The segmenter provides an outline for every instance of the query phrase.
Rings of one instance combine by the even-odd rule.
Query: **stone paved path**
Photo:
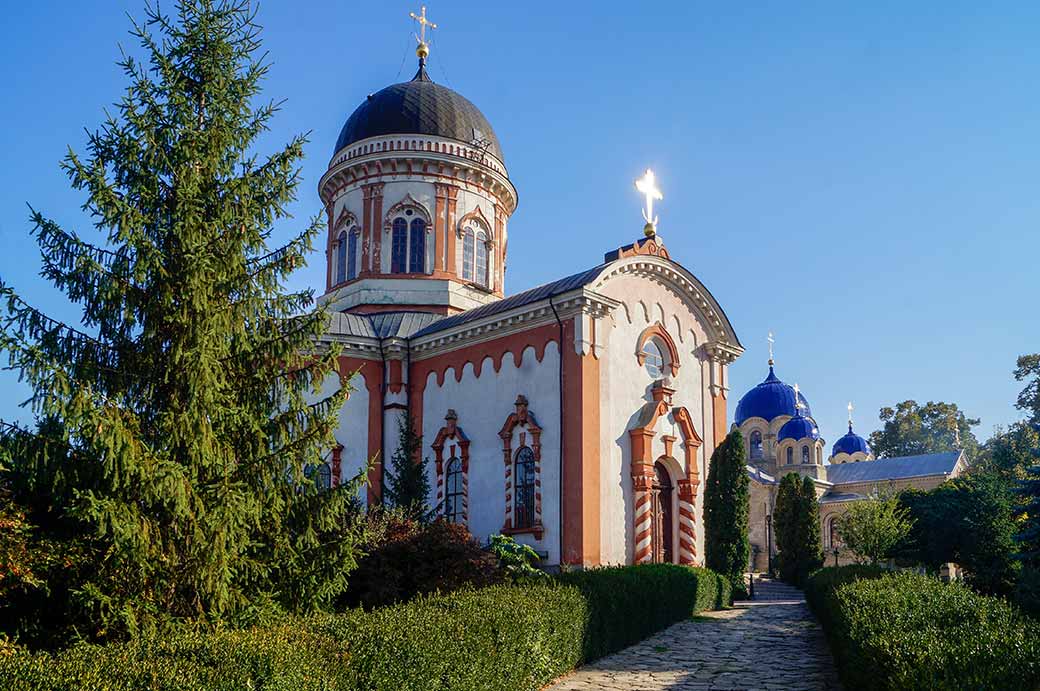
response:
[[[811,691],[840,689],[830,653],[821,629],[809,611],[799,591],[781,584],[767,583],[758,591],[756,601],[739,603],[733,609],[717,612],[707,612],[693,620],[679,623],[636,645],[601,659],[550,685],[545,691],[723,691],[788,690]]]

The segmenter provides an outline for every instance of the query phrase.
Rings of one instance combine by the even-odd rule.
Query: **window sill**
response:
[[[538,540],[543,539],[544,533],[544,526],[537,525],[527,528],[511,528],[502,530],[500,534],[511,536],[526,534],[531,534]]]

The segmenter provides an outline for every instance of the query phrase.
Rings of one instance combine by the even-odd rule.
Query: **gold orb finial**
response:
[[[429,55],[429,48],[426,43],[420,42],[417,46],[416,50],[416,54],[420,59],[425,60]]]

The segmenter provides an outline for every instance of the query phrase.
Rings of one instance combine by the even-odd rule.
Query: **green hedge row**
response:
[[[806,590],[807,599],[827,632],[846,689],[1040,689],[1040,626],[1002,599],[981,595],[958,583],[945,583],[933,577],[909,573],[885,573],[865,566],[818,570],[809,580]]]
[[[727,578],[707,569],[660,564],[621,567],[607,567],[561,574],[559,581],[579,589],[588,604],[588,618],[583,649],[583,659],[589,661],[631,645],[674,623],[689,617],[694,612],[721,608],[731,604],[731,589]]]
[[[80,645],[56,655],[23,653],[0,658],[0,690],[49,691],[80,689],[117,690],[231,689],[381,691],[475,690],[525,691],[538,688],[581,663],[631,644],[697,611],[725,604],[729,596],[726,581],[710,571],[669,565],[629,566],[563,574],[558,581],[539,585],[497,586],[419,599],[366,613],[358,609],[342,614],[289,620],[277,626],[242,630],[189,632],[107,646]]]

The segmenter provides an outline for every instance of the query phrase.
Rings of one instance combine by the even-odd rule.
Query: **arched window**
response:
[[[663,376],[665,363],[662,351],[660,346],[654,338],[647,340],[642,349],[644,360],[643,366],[653,379],[659,379]]]
[[[516,452],[515,461],[514,520],[513,527],[520,529],[529,528],[534,525],[535,503],[535,458],[531,447],[523,446]]]
[[[810,451],[808,446],[802,446],[802,464],[810,464],[811,460]]]
[[[332,484],[332,474],[331,469],[327,463],[317,463],[319,464],[307,466],[304,470],[305,477],[313,481],[319,490],[326,490],[331,488]]]
[[[426,221],[420,218],[416,218],[411,221],[410,228],[410,241],[409,272],[414,273],[421,273],[425,272],[425,263],[426,253],[425,248],[426,226]]]
[[[395,218],[392,226],[391,249],[391,273],[405,273],[407,266],[407,242],[408,226],[407,221],[403,218]]]
[[[750,458],[753,460],[758,460],[763,458],[763,447],[761,431],[755,430],[750,433]]]
[[[482,286],[487,287],[489,283],[488,278],[488,270],[487,241],[484,232],[477,232],[475,238],[475,245],[474,249],[475,255],[475,273],[474,278],[475,282]]]
[[[352,280],[357,277],[357,260],[359,235],[358,231],[354,230],[349,235],[347,257],[346,261],[347,265],[346,280]]]
[[[446,466],[444,516],[449,522],[462,523],[464,514],[463,509],[464,494],[461,461],[457,458],[450,458]]]
[[[475,269],[474,264],[475,236],[472,229],[467,229],[464,234],[463,243],[463,261],[462,272],[464,280],[473,281]]]
[[[816,459],[818,459],[816,461],[818,465],[823,465],[822,447],[817,447]]]
[[[340,283],[347,280],[347,267],[348,259],[347,232],[340,232],[337,239],[336,248],[336,267],[335,282]]]
[[[840,538],[838,532],[838,525],[837,516],[832,516],[829,521],[827,534],[830,548],[832,549],[840,547]]]
[[[786,464],[793,464],[793,447],[788,447],[786,451]]]

